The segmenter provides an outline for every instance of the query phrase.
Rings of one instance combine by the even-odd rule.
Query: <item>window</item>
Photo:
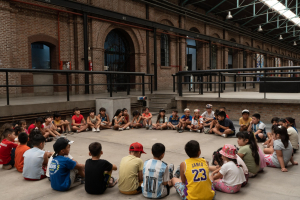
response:
[[[217,69],[217,52],[218,48],[217,50],[217,45],[212,45],[211,49],[212,51],[212,58],[211,65],[212,63],[211,69]]]
[[[164,34],[161,34],[161,66],[169,66],[169,39],[168,35]]]
[[[243,51],[243,68],[247,68],[247,57],[248,55],[246,51]]]
[[[32,62],[32,69],[49,69],[51,68],[50,55],[50,47],[42,43],[37,42],[31,44]]]
[[[281,59],[279,58],[275,58],[275,67],[281,67]],[[279,74],[274,75],[277,77],[278,77],[282,76]],[[281,70],[275,70],[275,72],[281,72]]]

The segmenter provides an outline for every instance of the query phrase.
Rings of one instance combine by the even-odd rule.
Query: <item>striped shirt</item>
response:
[[[160,198],[164,197],[168,195],[167,187],[162,183],[170,180],[169,175],[168,165],[162,161],[153,159],[149,160],[145,161],[143,169],[143,182],[142,187],[143,195],[147,198]]]

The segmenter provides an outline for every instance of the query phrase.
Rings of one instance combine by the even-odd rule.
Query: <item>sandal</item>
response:
[[[110,178],[113,180],[113,183],[109,183],[108,186],[108,188],[112,188],[113,187],[118,183],[118,178],[117,180],[113,177]]]
[[[46,138],[45,142],[49,142],[53,141],[53,138],[51,137],[47,138]]]

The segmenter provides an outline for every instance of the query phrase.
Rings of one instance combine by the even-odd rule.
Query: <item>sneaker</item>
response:
[[[205,134],[209,134],[210,129],[205,129],[204,132]]]
[[[197,130],[198,133],[201,133],[201,130]]]
[[[76,132],[76,133],[80,133],[78,129]]]
[[[146,125],[146,130],[150,129],[149,128],[149,125]]]
[[[4,165],[3,164],[2,169],[9,170],[13,168],[12,165]]]
[[[91,129],[93,130],[91,131],[96,132],[96,129],[94,128]]]
[[[95,130],[98,132],[100,132],[100,129],[98,128]]]
[[[179,131],[179,127],[177,125],[175,128],[177,131],[178,133]]]
[[[170,179],[172,179],[173,178],[174,166],[175,165],[171,164],[169,166],[169,171]]]
[[[87,128],[86,131],[89,131],[89,128]]]
[[[227,134],[222,134],[222,137],[227,138]]]
[[[174,177],[179,178],[180,178],[180,166],[179,164],[174,174]]]
[[[127,127],[126,130],[130,130],[130,127]]]
[[[117,129],[120,131],[121,131],[125,130],[122,128]]]
[[[181,133],[185,130],[181,129],[177,132]]]
[[[153,128],[151,124],[149,127],[149,130],[152,130]]]
[[[194,130],[190,129],[190,133],[191,132]]]

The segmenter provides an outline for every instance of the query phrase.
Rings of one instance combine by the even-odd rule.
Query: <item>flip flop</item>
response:
[[[110,177],[113,179],[113,183],[109,183],[108,186],[108,188],[112,188],[113,187],[118,183],[118,178],[117,181],[114,177]]]

